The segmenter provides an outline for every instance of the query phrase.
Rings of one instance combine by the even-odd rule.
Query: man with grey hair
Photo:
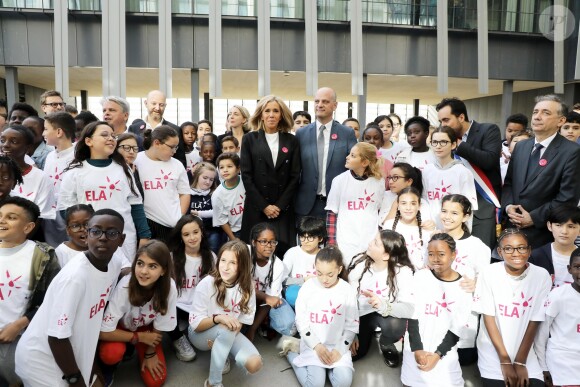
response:
[[[519,142],[514,149],[507,172],[502,194],[502,204],[508,227],[516,227],[522,229],[528,237],[532,248],[540,247],[552,241],[552,235],[547,228],[547,218],[553,208],[565,203],[577,205],[580,198],[580,145],[569,141],[559,134],[559,129],[565,122],[568,109],[564,103],[555,95],[538,96],[532,115],[531,126],[536,138]]]
[[[103,116],[103,120],[109,124],[113,129],[115,135],[119,135],[127,131],[127,122],[129,117],[130,107],[128,102],[122,98],[114,96],[103,97],[101,101]]]

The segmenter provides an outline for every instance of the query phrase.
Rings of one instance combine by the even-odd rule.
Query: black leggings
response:
[[[189,321],[189,313],[185,311],[184,311],[178,307],[176,307],[176,315],[177,323],[176,328],[172,331],[167,333],[172,341],[175,341],[181,338],[182,335],[187,335],[187,328],[184,332],[179,330],[179,326],[181,321]]]
[[[147,222],[151,231],[152,237],[152,239],[156,239],[161,241],[165,243],[166,245],[168,242],[169,236],[172,230],[172,228],[168,227],[165,226],[153,221],[154,220],[147,219]]]
[[[406,329],[407,319],[401,319],[389,316],[385,318],[378,313],[374,312],[360,317],[359,334],[358,333],[359,346],[356,356],[353,356],[353,361],[360,359],[366,355],[369,349],[371,342],[371,340],[375,334],[375,329],[380,326],[381,330],[379,341],[381,349],[400,340],[404,334]]]

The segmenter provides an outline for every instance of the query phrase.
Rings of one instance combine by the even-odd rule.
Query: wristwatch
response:
[[[437,349],[434,353],[438,355],[440,358],[441,359],[443,359],[444,355],[438,350]]]
[[[66,381],[69,384],[75,384],[82,378],[82,374],[80,371],[73,374],[67,375],[63,375],[62,379]]]

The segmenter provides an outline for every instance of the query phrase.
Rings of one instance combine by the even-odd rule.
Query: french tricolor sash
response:
[[[499,201],[491,183],[488,178],[482,170],[477,166],[472,164],[467,160],[455,154],[455,158],[461,161],[464,166],[471,172],[474,177],[475,187],[476,185],[476,191],[487,201],[492,204],[497,208],[501,208],[500,201]]]

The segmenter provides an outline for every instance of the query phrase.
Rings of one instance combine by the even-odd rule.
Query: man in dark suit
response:
[[[311,216],[326,219],[326,198],[330,190],[333,178],[346,170],[345,166],[346,158],[353,146],[357,143],[355,135],[353,130],[333,120],[333,114],[337,107],[337,97],[334,90],[324,86],[316,92],[315,99],[315,111],[316,121],[311,124],[300,129],[295,134],[300,144],[300,148],[302,172],[297,194],[295,209],[299,219],[304,216]]]
[[[481,123],[469,120],[464,102],[456,98],[445,98],[437,106],[438,118],[441,125],[451,127],[457,135],[457,147],[455,154],[461,157],[463,162],[467,161],[471,166],[482,171],[491,184],[498,206],[501,195],[501,176],[499,159],[501,154],[501,135],[499,127],[495,124]],[[474,213],[472,234],[480,239],[493,250],[496,240],[496,205],[485,197],[478,187],[477,194],[478,208]]]
[[[514,226],[523,230],[529,238],[532,247],[536,248],[552,241],[552,235],[546,227],[549,211],[556,206],[567,203],[577,206],[580,198],[580,146],[562,137],[557,131],[566,121],[567,108],[557,96],[553,95],[538,96],[533,112],[531,125],[536,138],[519,142],[514,149],[507,172],[503,188],[502,205],[507,216],[508,226]]]
[[[144,102],[147,111],[147,115],[142,119],[135,119],[127,131],[134,133],[142,140],[143,132],[147,129],[151,129],[153,130],[159,126],[164,125],[170,126],[176,130],[179,136],[179,146],[174,156],[172,156],[180,161],[186,167],[185,150],[180,128],[176,125],[168,121],[163,118],[164,112],[166,108],[166,97],[164,93],[158,90],[153,90],[148,93]],[[140,139],[139,144],[140,150],[142,150],[142,142]]]

